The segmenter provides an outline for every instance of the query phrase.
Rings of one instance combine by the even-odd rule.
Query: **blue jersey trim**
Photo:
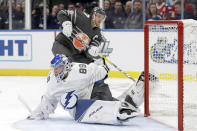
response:
[[[103,81],[105,80],[98,80],[100,81],[96,81],[94,84],[94,86],[99,85],[105,82]]]

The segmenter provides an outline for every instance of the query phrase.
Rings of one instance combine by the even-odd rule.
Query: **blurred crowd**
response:
[[[110,28],[117,29],[139,29],[143,28],[143,10],[142,1],[140,0],[125,1],[125,3],[119,0],[105,0],[104,5],[105,10],[107,14],[107,17],[105,23],[105,28],[110,29]],[[177,20],[181,19],[181,12],[182,10],[181,5],[181,1],[179,0],[147,0],[145,3],[145,12],[146,20]],[[184,19],[196,19],[197,13],[197,0],[189,0],[187,1],[185,0],[184,5]]]
[[[143,17],[144,15],[146,20],[177,20],[181,19],[181,13],[183,9],[181,7],[181,0],[146,0],[145,5],[145,9],[143,12],[142,0],[104,0],[104,10],[106,11],[105,28],[108,29],[143,29]],[[100,5],[99,4],[98,0],[94,1],[89,1],[85,0],[81,1],[70,0],[57,0],[59,1],[51,0],[46,0],[47,6],[46,12],[47,16],[47,29],[59,29],[59,26],[57,18],[57,13],[62,9],[83,11],[89,14],[93,7]],[[12,29],[24,29],[24,25],[25,0],[12,0]],[[32,29],[43,29],[44,24],[43,23],[43,0],[32,0]],[[0,0],[0,29],[9,29],[9,5],[8,0]],[[184,0],[184,11],[183,15],[184,19],[197,19],[197,0]]]

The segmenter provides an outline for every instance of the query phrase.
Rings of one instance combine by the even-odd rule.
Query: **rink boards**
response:
[[[53,56],[51,50],[55,37],[61,30],[31,30],[23,31],[25,30],[17,31],[12,31],[6,30],[0,32],[0,75],[17,75],[40,76],[46,76],[49,71],[49,62]],[[133,77],[137,77],[139,73],[143,68],[143,30],[125,30],[123,33],[123,30],[113,30],[109,31],[103,31],[106,37],[110,42],[109,48],[113,48],[113,53],[107,58],[114,63],[122,69],[133,76]],[[117,72],[112,66],[110,74],[111,77],[125,77],[121,73]],[[132,57],[140,52],[139,58]],[[135,74],[132,73],[135,72]]]

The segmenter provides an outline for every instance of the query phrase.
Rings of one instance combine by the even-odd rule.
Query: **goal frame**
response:
[[[178,88],[178,99],[177,97],[178,103],[178,124],[177,126],[179,131],[183,131],[183,93],[184,86],[183,85],[183,52],[184,30],[183,23],[181,20],[175,21],[171,21],[167,20],[169,21],[146,21],[144,27],[144,68],[145,80],[144,87],[145,85],[144,103],[144,116],[146,117],[150,116],[149,105],[149,67],[149,25],[156,25],[161,24],[168,25],[172,24],[174,25],[176,24],[178,28],[178,66],[178,71],[177,69],[178,75],[178,85],[177,90]]]

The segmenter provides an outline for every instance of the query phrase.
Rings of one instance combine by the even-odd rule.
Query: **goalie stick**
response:
[[[113,63],[100,53],[98,53],[98,56],[102,58],[106,61],[113,66],[119,71],[125,75],[126,77],[130,79],[134,82],[135,82],[135,79],[133,78],[121,69],[116,65]],[[82,43],[86,48],[89,48],[89,45],[88,45],[78,38],[77,37],[73,37],[76,35],[73,33],[72,32],[73,36],[71,36],[72,39],[75,39]],[[77,27],[75,27],[79,29],[78,30],[82,31]],[[75,32],[77,32],[76,29]]]
[[[32,111],[32,110],[22,96],[18,95],[18,99],[28,111],[31,115]]]

